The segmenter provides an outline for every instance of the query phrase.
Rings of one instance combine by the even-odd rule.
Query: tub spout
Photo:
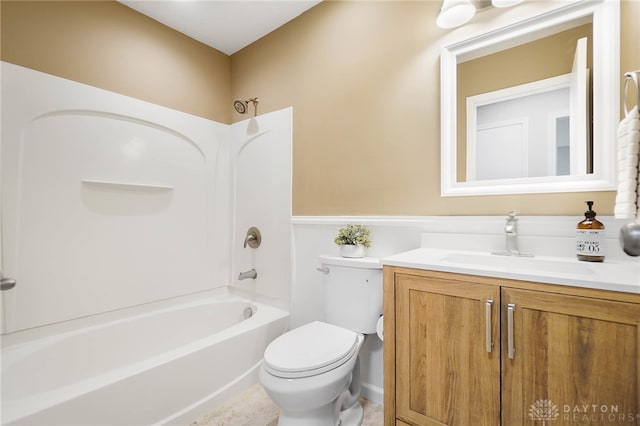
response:
[[[241,272],[238,277],[238,280],[251,279],[256,279],[257,277],[257,272],[255,269],[251,269],[251,270],[245,272]]]

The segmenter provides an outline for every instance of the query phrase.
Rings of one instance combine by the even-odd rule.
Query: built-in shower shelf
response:
[[[100,180],[82,179],[81,182],[86,185],[108,187],[123,189],[134,190],[169,191],[174,189],[174,186],[153,184],[135,183],[126,182],[108,181]]]

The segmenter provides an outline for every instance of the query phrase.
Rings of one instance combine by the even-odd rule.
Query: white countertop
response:
[[[570,258],[537,256],[533,257],[520,257],[493,255],[488,252],[445,250],[429,248],[421,248],[383,258],[382,264],[387,265],[439,271],[536,282],[624,292],[640,294],[640,259],[627,262],[621,261],[588,262]]]

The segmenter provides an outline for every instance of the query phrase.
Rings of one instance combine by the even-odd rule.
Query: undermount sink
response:
[[[439,260],[444,263],[490,267],[492,268],[519,269],[551,272],[555,273],[580,274],[590,274],[594,272],[590,263],[560,258],[554,259],[535,257],[505,256],[504,255],[465,253],[457,252],[455,253],[448,253]]]

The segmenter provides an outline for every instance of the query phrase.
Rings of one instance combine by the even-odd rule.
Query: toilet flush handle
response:
[[[326,266],[322,265],[324,266],[316,268],[317,270],[318,271],[324,274],[328,274],[330,273],[330,269]]]

